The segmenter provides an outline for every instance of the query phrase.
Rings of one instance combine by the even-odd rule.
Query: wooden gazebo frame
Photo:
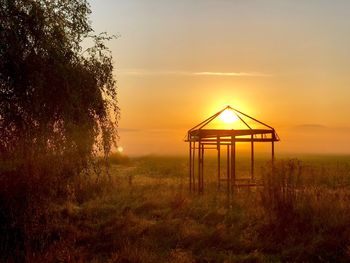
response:
[[[259,142],[267,142],[271,143],[271,157],[273,162],[275,154],[275,150],[274,143],[280,140],[274,128],[248,115],[229,106],[228,106],[197,125],[188,131],[186,140],[189,144],[189,188],[191,192],[197,191],[202,194],[204,187],[204,155],[206,149],[217,149],[217,161],[218,171],[217,175],[218,179],[217,185],[220,189],[222,180],[227,182],[227,191],[232,192],[236,186],[252,186],[256,185],[254,178],[254,143]],[[250,180],[244,184],[239,184],[236,175],[236,143],[240,142],[250,142],[251,149],[250,162]],[[238,117],[237,121],[241,121],[247,129],[205,129],[205,127],[222,113],[226,110],[231,110]],[[227,159],[226,168],[227,178],[221,178],[221,148],[226,146],[227,152]],[[252,124],[249,125],[248,122],[258,124],[264,128],[261,129],[254,129]],[[195,165],[197,162],[197,170]],[[195,179],[197,173],[197,180]],[[198,153],[196,156],[196,150]]]

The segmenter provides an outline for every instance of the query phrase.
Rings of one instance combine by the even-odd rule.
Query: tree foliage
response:
[[[0,153],[3,160],[16,160],[23,163],[32,165],[41,156],[73,160],[75,167],[85,167],[90,157],[99,152],[107,154],[116,138],[116,130],[118,115],[117,96],[113,74],[112,57],[104,42],[110,38],[104,34],[96,36],[88,20],[90,9],[88,3],[84,0],[0,0],[0,147]],[[87,39],[92,39],[95,44],[90,48],[83,50],[81,45],[88,43]]]
[[[0,261],[23,261],[28,251],[40,250],[42,246],[51,244],[54,239],[48,227],[53,219],[50,215],[50,203],[66,199],[70,194],[74,180],[80,180],[81,171],[94,161],[99,154],[108,154],[117,136],[116,130],[119,113],[111,53],[105,45],[105,41],[111,39],[105,34],[95,35],[88,19],[90,12],[89,6],[86,0],[0,0],[0,186]],[[83,49],[88,43],[93,43],[91,48]]]

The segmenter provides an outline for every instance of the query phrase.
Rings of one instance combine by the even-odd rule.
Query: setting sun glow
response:
[[[107,42],[114,56],[117,60],[115,74],[118,84],[119,106],[122,110],[119,122],[119,144],[125,148],[123,152],[132,155],[165,154],[187,154],[187,145],[182,143],[183,136],[191,127],[229,105],[270,124],[277,129],[283,140],[278,145],[278,151],[287,153],[304,152],[350,153],[350,120],[343,117],[350,115],[348,104],[350,76],[350,53],[348,49],[350,41],[350,1],[280,1],[276,0],[256,1],[194,1],[130,1],[120,0],[106,1],[90,0],[92,11],[91,22],[97,32],[120,33],[121,37]],[[220,129],[247,129],[246,125],[229,111],[225,111],[213,121],[210,127]]]
[[[229,109],[227,109],[225,110],[221,113],[219,117],[223,122],[228,124],[231,123],[232,123],[238,120],[238,116],[231,110]]]

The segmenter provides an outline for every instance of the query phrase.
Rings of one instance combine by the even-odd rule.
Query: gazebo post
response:
[[[235,163],[236,159],[235,152],[236,144],[235,140],[235,136],[231,136],[231,181],[232,193],[234,190],[234,186],[236,182],[235,180],[236,178],[236,167]]]
[[[190,139],[189,141],[189,191],[192,192],[192,180],[193,176],[192,171],[192,143]]]
[[[227,144],[227,191],[229,194],[230,190],[230,146],[231,145]]]
[[[199,138],[198,147],[198,192],[200,192],[201,188],[201,141]]]
[[[220,150],[221,150],[220,147],[220,138],[218,135],[217,140],[217,153],[218,157],[217,155],[218,163],[218,189],[220,189],[220,178],[221,168],[220,166],[221,162],[220,157],[221,159]]]
[[[272,143],[272,150],[271,148],[272,152],[271,150],[272,156],[272,164],[274,164],[275,154],[275,149],[274,145],[275,137],[275,132],[273,129],[273,132],[271,133],[272,141],[271,139]]]
[[[196,147],[196,143],[194,140],[192,150],[193,151],[192,158],[192,174],[193,172],[192,177],[193,183],[192,185],[193,191],[194,193],[196,188],[195,173],[195,157]]]
[[[202,156],[201,161],[201,193],[205,192],[204,191],[204,145],[202,142],[201,151],[201,158]]]
[[[251,170],[250,168],[251,172],[250,170],[251,174],[251,180],[254,180],[254,137],[255,136],[251,135],[251,168],[250,166]]]

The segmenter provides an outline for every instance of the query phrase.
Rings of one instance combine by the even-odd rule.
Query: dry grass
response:
[[[215,184],[207,186],[204,195],[188,194],[186,158],[147,157],[133,160],[126,165],[111,165],[111,178],[91,178],[87,180],[77,179],[69,184],[69,200],[51,204],[47,213],[51,219],[36,242],[41,243],[40,248],[29,243],[25,257],[28,262],[296,262],[348,262],[350,258],[350,189],[347,184],[350,179],[347,160],[328,159],[296,161],[292,160],[278,162],[273,170],[267,165],[263,166],[261,175],[266,187],[257,189],[241,189],[229,200],[224,191],[217,191]]]

